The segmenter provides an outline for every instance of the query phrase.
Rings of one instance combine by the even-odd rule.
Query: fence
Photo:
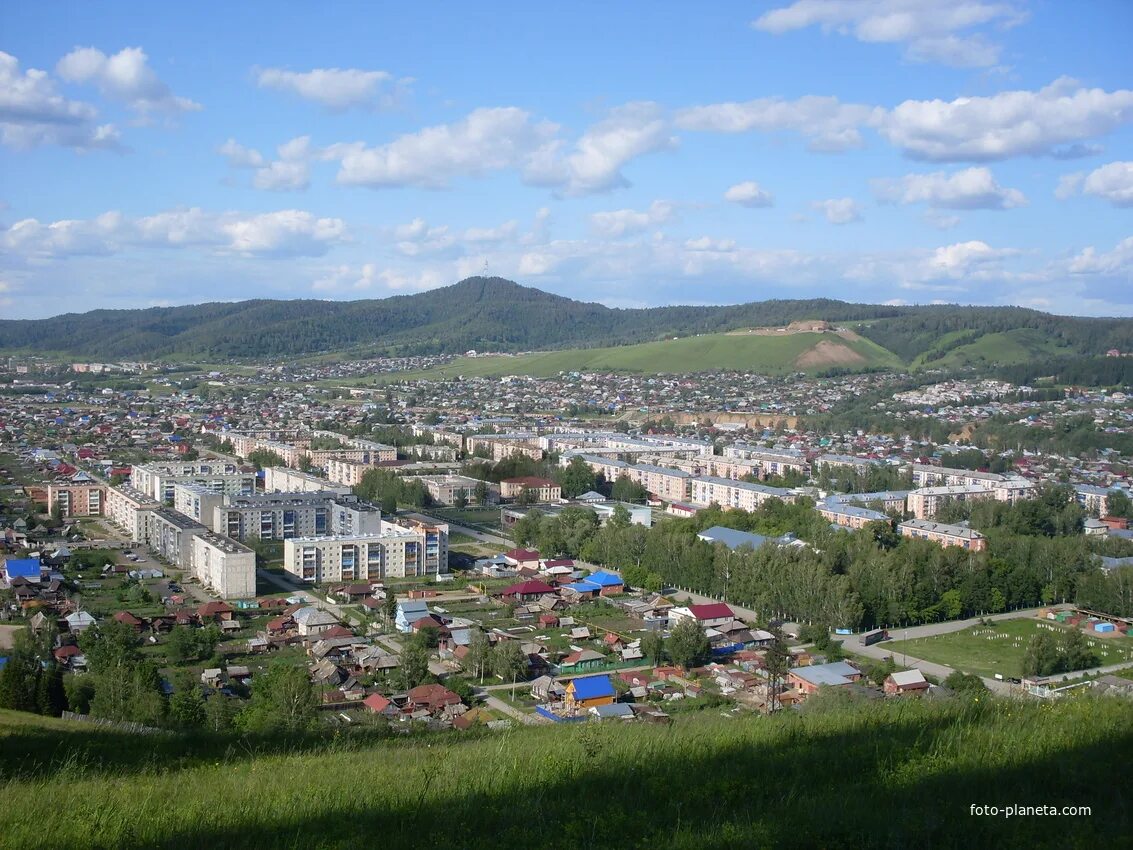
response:
[[[559,715],[548,709],[543,706],[535,706],[536,713],[557,723],[568,723],[583,722],[589,719],[585,716],[575,716],[567,717]]]

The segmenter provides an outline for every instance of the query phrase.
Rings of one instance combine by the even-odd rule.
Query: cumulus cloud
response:
[[[564,182],[567,194],[580,195],[604,191],[630,185],[620,170],[629,162],[641,155],[677,147],[677,138],[671,135],[668,121],[657,104],[650,102],[634,102],[611,109],[605,118],[587,129],[567,155],[559,170],[553,165],[531,175],[535,182]]]
[[[772,206],[774,202],[773,195],[761,187],[754,181],[744,181],[730,187],[725,193],[725,200],[747,207],[755,208]]]
[[[995,249],[983,241],[973,240],[940,247],[935,249],[929,261],[929,266],[947,277],[959,277],[970,273],[974,267],[996,262],[1008,257],[1016,255],[1017,251],[1013,249]]]
[[[411,257],[434,256],[444,254],[456,255],[459,251],[456,239],[450,234],[447,226],[429,226],[423,218],[415,218],[411,222],[394,228],[395,248],[402,255]]]
[[[1117,207],[1133,207],[1133,161],[1116,161],[1102,166],[1089,173],[1080,172],[1062,176],[1055,191],[1056,197],[1063,200],[1080,193],[1102,198]]]
[[[189,99],[175,95],[148,64],[148,57],[140,47],[128,47],[110,56],[93,47],[77,47],[57,62],[56,73],[67,82],[94,84],[105,97],[121,102],[143,117],[156,113],[174,114],[202,109],[201,105]]]
[[[823,213],[829,223],[840,225],[855,222],[861,219],[860,209],[854,199],[846,197],[845,198],[821,200],[812,202],[812,207]]]
[[[321,152],[311,146],[310,136],[301,136],[284,143],[277,147],[278,159],[268,162],[258,150],[246,147],[232,139],[228,140],[216,150],[227,159],[230,167],[254,169],[252,184],[255,188],[274,191],[303,190],[309,187],[310,160],[323,156]]]
[[[114,210],[88,220],[63,220],[47,223],[32,219],[25,219],[0,232],[0,244],[8,251],[27,260],[44,261],[84,255],[108,255],[144,248],[205,248],[217,252],[266,257],[320,256],[347,237],[345,222],[336,218],[319,218],[307,211],[287,210],[258,214],[233,212],[211,213],[198,208],[164,211],[148,217],[130,218]]]
[[[265,161],[259,151],[243,146],[234,139],[229,138],[225,143],[218,147],[217,152],[228,160],[229,166],[237,168],[250,168],[261,167]]]
[[[1069,78],[1061,78],[1038,91],[1008,91],[985,97],[961,97],[954,100],[904,101],[889,113],[878,129],[884,137],[911,158],[932,161],[993,161],[1018,156],[1053,156],[1066,150],[1059,147],[1106,134],[1133,120],[1133,90],[1085,89]]]
[[[897,179],[888,178],[871,181],[875,196],[882,202],[905,204],[926,203],[929,207],[949,209],[995,209],[1002,210],[1025,205],[1027,201],[1023,193],[1018,190],[1000,186],[989,169],[982,167],[974,167],[951,173],[939,172],[924,174],[909,174]]]
[[[798,132],[807,138],[809,149],[819,152],[839,152],[862,146],[863,142],[859,128],[864,125],[875,125],[883,120],[886,111],[878,107],[843,103],[833,96],[807,96],[794,100],[787,100],[777,97],[763,98],[742,102],[729,102],[689,107],[677,111],[675,121],[678,127],[685,130],[733,133],[752,131],[770,132],[781,131]]]
[[[119,131],[111,124],[97,125],[97,110],[90,104],[65,98],[57,90],[55,83],[44,70],[31,69],[21,72],[18,58],[0,51],[0,141],[7,147],[24,150],[46,145],[58,145],[82,151],[100,149],[120,149]]]
[[[596,212],[590,215],[590,225],[595,233],[610,238],[615,238],[643,231],[670,222],[674,217],[677,208],[671,201],[656,200],[644,211],[629,209]]]
[[[495,243],[507,241],[514,239],[518,230],[519,222],[513,219],[505,222],[499,226],[486,228],[476,227],[467,228],[463,234],[463,238],[466,242],[475,243]]]
[[[1093,245],[1085,248],[1070,261],[1068,268],[1071,273],[1077,275],[1097,275],[1118,276],[1133,281],[1133,237],[1128,237],[1119,242],[1111,251],[1099,253]]]
[[[904,43],[906,58],[919,62],[936,62],[959,67],[986,67],[998,63],[1000,48],[981,33],[970,33],[973,28],[995,24],[1001,27],[1012,27],[1026,18],[1016,3],[985,0],[819,0],[797,0],[789,5],[768,11],[752,23],[756,29],[776,35],[817,25],[824,31],[851,36],[864,43]]]
[[[368,147],[361,143],[337,144],[325,149],[325,157],[340,161],[338,183],[378,188],[409,186],[444,189],[455,177],[484,174],[511,168],[525,169],[552,143],[558,128],[552,123],[535,121],[527,111],[514,107],[476,109],[461,121],[426,128],[400,137],[385,145]]]
[[[304,72],[295,72],[277,68],[266,68],[255,71],[256,82],[260,87],[285,92],[319,104],[332,111],[344,111],[351,108],[389,108],[396,104],[411,82],[409,78],[397,80],[389,72],[378,70],[319,68]]]

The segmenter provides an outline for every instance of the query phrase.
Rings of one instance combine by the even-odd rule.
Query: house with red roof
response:
[[[233,608],[224,602],[218,601],[212,601],[198,606],[197,613],[198,618],[203,622],[212,620],[229,619],[233,612]]]
[[[533,579],[512,585],[500,591],[498,595],[503,599],[516,602],[527,602],[537,600],[547,595],[552,595],[556,593],[555,589],[542,581]]]
[[[731,623],[736,617],[731,608],[725,603],[719,603],[695,604],[684,607],[673,608],[669,613],[670,624],[674,625],[682,619],[693,619],[705,629],[713,628]]]
[[[393,704],[390,700],[378,693],[372,693],[365,698],[362,703],[370,713],[377,714],[384,714],[390,711]]]
[[[129,626],[135,631],[140,631],[144,624],[142,620],[127,611],[122,611],[114,614],[113,619]]]
[[[504,561],[510,566],[518,568],[526,567],[532,569],[538,570],[540,558],[538,551],[517,548],[504,553],[503,556]]]
[[[461,705],[461,700],[458,695],[439,684],[428,684],[418,686],[409,690],[407,706],[413,710],[423,709],[432,714],[439,713],[452,706]]]

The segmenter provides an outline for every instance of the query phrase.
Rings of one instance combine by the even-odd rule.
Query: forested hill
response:
[[[604,346],[750,327],[780,326],[796,320],[819,319],[855,325],[864,335],[909,362],[931,350],[947,335],[947,354],[969,345],[984,333],[1014,333],[1027,328],[1059,344],[1043,354],[1101,354],[1109,348],[1133,349],[1133,320],[1063,318],[1018,308],[899,307],[852,304],[830,299],[757,301],[736,306],[617,309],[576,301],[498,278],[473,277],[448,287],[412,295],[362,301],[260,300],[138,310],[100,310],[39,320],[0,320],[0,350],[11,352],[48,352],[108,360],[157,358],[169,356],[196,358],[284,357],[325,352],[353,352],[361,355],[459,353],[470,349],[504,351]]]

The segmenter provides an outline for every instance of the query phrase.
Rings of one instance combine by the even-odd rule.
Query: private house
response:
[[[372,693],[363,700],[362,703],[368,712],[374,714],[387,714],[391,713],[392,702],[390,700],[378,693]]]
[[[76,611],[63,618],[69,631],[73,634],[80,634],[89,628],[94,626],[96,622],[94,617],[89,613],[82,611]]]
[[[515,584],[501,590],[498,595],[503,599],[513,602],[531,602],[537,600],[546,595],[553,595],[557,591],[544,582],[534,579]]]
[[[421,600],[400,600],[398,604],[395,620],[395,625],[399,632],[409,634],[412,630],[413,624],[429,614],[426,601]]]
[[[611,596],[618,595],[624,592],[624,583],[620,576],[604,571],[597,571],[583,579],[568,585],[564,588],[583,598],[592,598],[600,596]]]
[[[823,686],[830,686],[835,687],[847,685],[859,681],[862,677],[861,672],[848,662],[840,661],[819,665],[814,665],[791,669],[788,674],[788,684],[808,696],[815,693]]]
[[[508,551],[503,554],[504,563],[517,569],[528,568],[534,570],[538,570],[540,565],[540,559],[538,551],[522,549],[514,549]]]
[[[532,681],[530,691],[532,697],[543,702],[553,702],[560,701],[564,698],[566,690],[563,684],[553,679],[551,676],[543,675]]]
[[[929,684],[920,670],[909,670],[891,673],[886,679],[883,684],[884,693],[891,696],[922,693],[928,690]]]
[[[732,623],[737,618],[727,603],[719,603],[696,604],[684,607],[673,607],[668,614],[670,623],[673,627],[682,619],[693,619],[706,629],[715,628]]]
[[[596,675],[572,679],[565,685],[564,702],[567,708],[576,712],[585,711],[593,707],[614,704],[616,692],[608,675]]]
[[[295,612],[293,616],[300,635],[306,637],[318,637],[340,623],[332,613],[312,607],[304,607]]]
[[[458,695],[439,684],[427,684],[418,686],[409,690],[408,695],[407,707],[414,711],[423,709],[432,715],[441,713],[453,706],[461,705],[461,700]]]
[[[559,662],[559,669],[561,673],[575,673],[588,670],[598,669],[604,666],[607,660],[605,656],[595,650],[583,649],[570,653]]]
[[[21,559],[5,558],[4,576],[5,580],[10,586],[15,579],[20,579],[33,584],[39,584],[42,577],[42,567],[39,558],[25,558]]]

